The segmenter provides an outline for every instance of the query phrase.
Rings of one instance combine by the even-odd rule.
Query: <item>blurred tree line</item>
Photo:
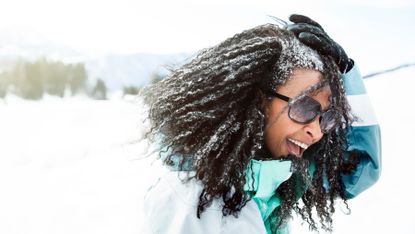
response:
[[[93,86],[88,88],[88,76],[84,63],[67,64],[60,61],[53,61],[45,58],[41,58],[32,62],[21,59],[17,60],[15,66],[11,69],[0,72],[0,98],[4,98],[9,93],[28,99],[36,100],[40,99],[46,94],[62,97],[70,95],[85,94],[95,99],[107,99],[107,87],[104,80],[98,78]],[[123,89],[123,95],[129,94],[134,95],[138,93],[140,88],[136,86],[125,86]],[[154,71],[149,78],[149,82],[154,84],[165,77]]]
[[[93,94],[98,92],[88,92],[87,81],[88,77],[87,72],[83,63],[67,64],[60,61],[50,61],[45,58],[41,58],[33,62],[31,62],[21,59],[17,60],[15,66],[11,69],[0,73],[0,98],[4,98],[9,92],[26,99],[38,100],[42,98],[44,94],[46,94],[63,97],[69,93],[72,95],[83,93],[89,94],[94,98]],[[101,82],[99,85],[100,92],[105,94],[101,96],[106,97],[106,87],[104,82],[98,79],[97,83]]]
[[[107,88],[104,82],[100,79],[98,79],[94,87],[90,90],[87,83],[88,79],[87,72],[83,63],[67,64],[60,61],[52,61],[45,58],[41,58],[32,62],[21,59],[17,60],[15,66],[11,69],[0,73],[0,98],[4,98],[8,93],[12,93],[23,98],[28,99],[37,100],[42,98],[44,94],[47,94],[62,97],[66,95],[74,95],[82,93],[86,94],[93,98],[100,99],[106,99]]]
[[[4,97],[9,91],[25,99],[41,99],[45,93],[56,96],[63,97],[68,89],[72,95],[86,91],[87,77],[87,73],[83,64],[82,63],[72,64],[65,64],[60,61],[50,61],[45,58],[41,58],[33,62],[26,61],[22,59],[17,60],[14,68],[8,71],[5,71],[0,74],[0,97]]]

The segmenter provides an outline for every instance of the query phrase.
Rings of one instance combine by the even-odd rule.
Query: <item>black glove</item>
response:
[[[352,68],[354,64],[353,60],[349,59],[347,55],[341,46],[331,39],[319,24],[306,16],[293,14],[288,19],[295,24],[287,25],[287,29],[293,32],[297,36],[300,41],[315,50],[324,55],[331,56],[337,64],[341,73],[346,73]]]

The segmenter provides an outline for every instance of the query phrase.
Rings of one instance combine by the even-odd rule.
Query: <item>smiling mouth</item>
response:
[[[304,151],[310,146],[306,144],[297,140],[296,140],[289,138],[288,137],[287,146],[289,153],[294,155],[298,157],[301,157],[304,152]]]

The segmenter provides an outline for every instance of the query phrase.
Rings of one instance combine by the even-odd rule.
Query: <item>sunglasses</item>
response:
[[[289,103],[289,107],[288,114],[289,118],[295,122],[301,124],[308,124],[312,122],[318,116],[320,116],[320,126],[323,133],[326,133],[333,129],[335,125],[335,118],[336,114],[334,110],[330,108],[326,111],[322,111],[322,108],[320,103],[314,99],[308,96],[304,96],[298,99],[293,101],[293,99],[284,95],[272,91],[271,95],[275,97],[285,101]]]

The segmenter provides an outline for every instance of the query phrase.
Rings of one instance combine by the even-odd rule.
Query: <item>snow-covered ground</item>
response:
[[[11,234],[47,234],[82,233],[117,234],[139,233],[141,224],[140,211],[141,206],[140,202],[148,185],[159,174],[160,166],[149,159],[139,159],[144,153],[144,145],[135,143],[142,133],[142,108],[136,100],[114,99],[107,101],[96,101],[79,97],[62,99],[48,97],[40,102],[26,101],[10,97],[6,101],[0,100],[0,233]],[[383,154],[383,168],[381,180],[371,189],[348,203],[352,211],[351,215],[344,215],[339,208],[335,218],[334,233],[415,233],[414,217],[412,213],[415,207],[412,199],[415,195],[415,191],[413,187],[415,156],[411,147],[415,128],[415,114],[412,94],[415,83],[413,76],[415,69],[411,68],[376,77],[365,81],[382,128]],[[307,225],[302,226],[295,224],[292,233],[307,233]]]
[[[97,101],[81,98],[60,99],[47,97],[45,101],[36,102],[10,99],[5,103],[0,102],[0,233],[9,234],[19,233],[23,234],[88,233],[137,233],[141,224],[139,215],[140,207],[139,202],[154,173],[150,173],[149,160],[138,160],[143,153],[142,146],[134,143],[140,135],[140,118],[141,108],[131,101],[118,100],[108,101]]]

